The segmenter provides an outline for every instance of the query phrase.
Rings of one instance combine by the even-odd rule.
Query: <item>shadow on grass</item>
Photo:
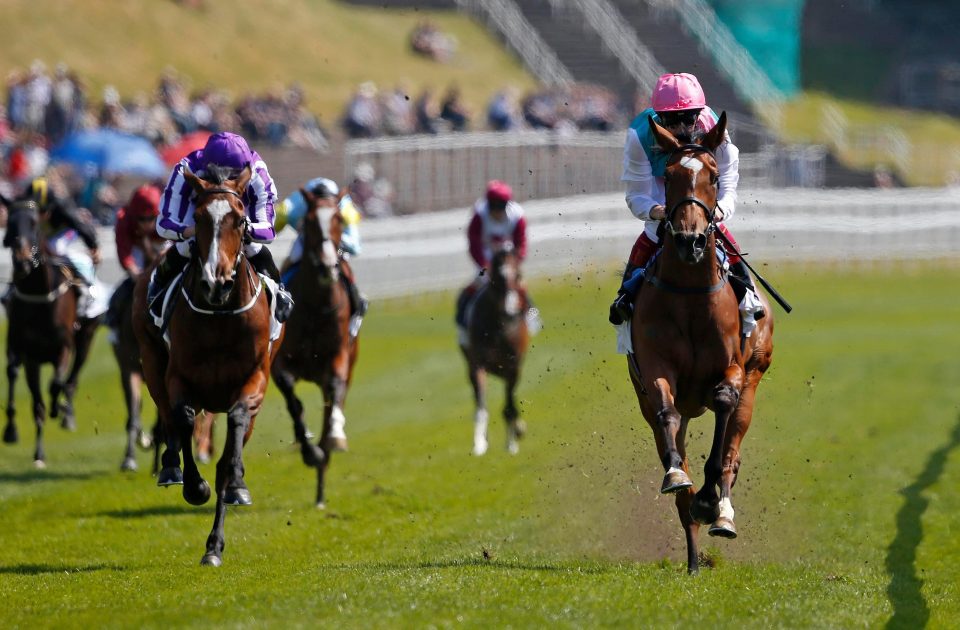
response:
[[[543,563],[527,563],[514,561],[488,560],[479,558],[445,560],[403,563],[383,563],[379,562],[346,564],[337,564],[327,565],[332,569],[368,569],[373,568],[391,570],[432,569],[442,569],[474,567],[478,567],[494,571],[543,571],[590,574],[600,574],[607,573],[609,569],[602,567],[562,566]]]
[[[211,502],[211,506],[198,507],[186,505],[172,505],[152,506],[134,509],[125,509],[104,511],[97,514],[98,516],[102,516],[119,519],[136,519],[157,516],[194,515],[208,513],[213,513],[214,509]]]
[[[913,483],[900,491],[907,499],[897,515],[897,532],[887,551],[885,563],[887,571],[892,579],[886,591],[895,611],[886,628],[914,628],[925,627],[929,620],[930,611],[921,591],[924,582],[918,577],[915,564],[917,550],[923,538],[922,517],[930,502],[922,495],[923,491],[936,482],[943,473],[948,454],[960,444],[960,417],[949,441],[931,454],[923,471]]]
[[[47,470],[30,469],[16,472],[0,472],[0,483],[5,482],[20,483],[24,482],[45,481],[82,480],[89,480],[104,476],[110,473],[102,471],[84,472],[74,472]]]
[[[118,571],[125,570],[125,567],[115,565],[101,564],[81,566],[50,565],[42,564],[17,564],[8,566],[0,566],[0,574],[25,575],[57,574],[66,573],[86,573],[107,570],[111,570]]]

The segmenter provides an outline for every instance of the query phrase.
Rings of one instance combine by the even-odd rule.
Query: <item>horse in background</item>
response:
[[[157,483],[162,486],[182,484],[184,500],[196,506],[208,502],[212,489],[199,473],[192,452],[192,437],[198,408],[211,412],[226,412],[228,425],[225,446],[216,468],[216,508],[214,522],[201,564],[220,567],[224,545],[224,523],[227,505],[250,505],[252,500],[244,479],[242,448],[251,435],[269,382],[270,365],[282,341],[282,327],[271,341],[272,305],[264,284],[242,252],[247,226],[242,197],[252,176],[249,164],[234,181],[212,172],[213,181],[206,181],[185,169],[184,177],[192,188],[195,207],[195,252],[182,274],[182,284],[174,283],[164,298],[170,311],[166,334],[171,342],[168,349],[162,330],[155,326],[147,299],[149,276],[143,273],[135,286],[133,315],[134,329],[140,346],[144,378],[159,413],[167,442]],[[182,449],[184,466],[179,468]]]
[[[336,218],[336,201],[329,207],[320,207],[321,199],[309,191],[300,189],[308,208],[303,220],[303,254],[299,269],[288,285],[296,305],[286,326],[285,338],[272,368],[274,381],[284,397],[293,422],[295,440],[299,443],[304,464],[317,469],[316,506],[325,508],[325,476],[333,451],[346,449],[344,405],[359,353],[359,338],[350,334],[350,298],[339,273],[351,273],[347,262],[337,255],[341,227]],[[317,445],[311,444],[306,424],[304,406],[293,390],[298,380],[306,380],[319,385],[324,397],[323,427]]]
[[[666,214],[662,247],[636,300],[631,326],[632,353],[627,364],[643,416],[653,431],[665,474],[660,493],[673,493],[686,538],[688,572],[699,570],[698,532],[700,524],[710,524],[709,535],[730,538],[737,537],[731,493],[741,465],[740,444],[751,422],[756,389],[772,358],[773,315],[765,297],[760,295],[767,314],[748,337],[743,337],[737,299],[718,258],[715,216],[718,170],[714,152],[724,140],[726,117],[723,113],[715,127],[696,144],[681,144],[669,131],[649,120],[657,143],[669,155],[666,171]],[[704,486],[697,492],[690,478],[684,441],[689,420],[709,410],[715,413],[714,433],[710,453],[704,465]]]
[[[39,469],[46,466],[43,432],[47,411],[41,390],[40,369],[44,363],[53,363],[54,373],[49,385],[50,419],[62,415],[61,426],[69,430],[75,430],[74,398],[80,372],[88,356],[96,330],[102,318],[79,318],[75,275],[66,260],[49,256],[40,233],[39,207],[33,200],[25,199],[13,201],[1,200],[8,209],[8,222],[3,244],[12,251],[13,283],[5,303],[8,315],[7,349],[8,403],[3,441],[11,445],[19,440],[15,419],[15,386],[21,363],[25,369],[27,382],[32,396],[36,438],[34,463]]]
[[[473,299],[467,318],[467,337],[461,340],[460,348],[466,360],[469,378],[473,389],[475,405],[473,454],[479,456],[485,454],[488,448],[487,430],[489,416],[486,405],[486,376],[489,372],[503,379],[505,385],[506,401],[503,413],[507,426],[507,450],[512,454],[519,453],[519,441],[526,432],[525,422],[520,418],[515,399],[515,390],[519,380],[521,365],[529,344],[529,331],[525,314],[527,310],[520,284],[520,264],[518,256],[508,244],[493,253],[489,282],[481,288]]]

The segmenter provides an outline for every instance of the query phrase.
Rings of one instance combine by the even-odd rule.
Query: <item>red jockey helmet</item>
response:
[[[508,184],[500,180],[492,180],[487,185],[486,196],[489,203],[499,203],[504,204],[508,202],[512,199],[512,189]]]
[[[138,218],[155,217],[159,215],[159,207],[161,192],[155,185],[143,185],[136,189],[130,201],[127,205],[127,210],[133,218]]]

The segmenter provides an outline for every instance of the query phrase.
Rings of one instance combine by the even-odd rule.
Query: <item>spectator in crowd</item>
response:
[[[410,90],[399,84],[395,89],[385,94],[382,102],[383,120],[383,131],[389,135],[406,135],[414,133],[416,125],[415,115],[409,94]]]
[[[354,204],[360,209],[364,216],[374,218],[394,215],[393,200],[393,186],[384,179],[377,179],[373,166],[367,162],[362,162],[355,168],[350,186],[351,196]]]
[[[467,109],[462,101],[459,88],[455,86],[451,86],[448,90],[442,102],[440,113],[440,118],[447,121],[454,132],[466,131],[469,125],[469,114]]]
[[[437,134],[441,129],[439,124],[440,118],[440,110],[433,92],[430,88],[425,88],[415,103],[416,129],[416,133],[429,134]]]
[[[347,107],[344,119],[344,129],[351,138],[370,138],[379,134],[381,119],[380,107],[376,99],[377,90],[375,84],[371,82],[365,82],[359,86],[358,90],[353,97]]]
[[[522,123],[516,90],[512,88],[506,88],[496,93],[488,105],[487,116],[488,126],[495,131],[510,131],[518,129]]]
[[[440,62],[446,62],[453,56],[457,47],[457,40],[452,36],[442,32],[430,21],[424,20],[415,27],[411,34],[411,46],[414,52],[418,53]]]

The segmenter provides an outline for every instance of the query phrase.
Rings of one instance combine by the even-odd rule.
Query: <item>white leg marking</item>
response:
[[[345,428],[345,416],[340,407],[335,405],[332,410],[331,415],[331,426],[330,437],[336,439],[346,439]]]
[[[668,476],[670,474],[678,473],[685,474],[683,470],[676,467],[670,467],[668,471],[667,472]]]
[[[735,512],[729,497],[720,499],[720,514],[719,518],[724,518],[733,521]]]
[[[487,432],[489,415],[486,409],[477,409],[475,413],[474,426],[474,443],[473,454],[479,456],[484,455],[488,448]]]

